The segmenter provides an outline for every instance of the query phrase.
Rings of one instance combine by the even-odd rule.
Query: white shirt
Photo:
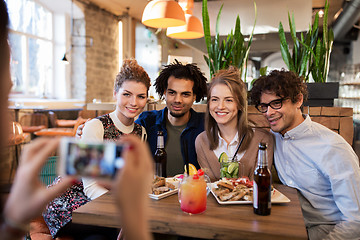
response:
[[[103,140],[104,130],[102,122],[98,119],[93,119],[87,122],[86,121],[84,128],[83,127],[82,139],[93,140]],[[82,179],[84,187],[84,191],[85,195],[89,197],[91,200],[95,199],[104,194],[109,190],[102,187],[97,184],[95,179],[91,178],[84,177]],[[134,124],[127,126],[121,123],[114,110],[109,115],[114,124],[117,129],[126,134],[128,134],[132,132],[134,128]],[[146,139],[146,131],[144,127],[142,127],[142,139]]]
[[[220,133],[218,133],[219,141],[218,147],[215,149],[213,151],[217,158],[219,158],[222,153],[225,152],[229,158],[229,160],[232,159],[235,153],[239,143],[238,138],[238,131],[232,140],[229,144],[220,136]],[[244,151],[240,153],[238,151],[237,155],[237,160],[240,160],[245,153],[247,151]]]
[[[305,120],[295,128],[287,132],[283,136],[279,133],[274,132],[276,145],[275,143],[274,159],[280,180],[285,184],[291,187],[298,189],[302,195],[300,199],[306,226],[310,227],[318,225],[332,225],[336,224],[326,239],[359,239],[360,235],[360,175],[359,160],[352,148],[341,136],[322,125],[312,121],[308,115]]]

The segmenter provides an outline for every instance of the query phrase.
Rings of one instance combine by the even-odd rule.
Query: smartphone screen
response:
[[[113,178],[118,170],[122,168],[124,164],[121,154],[124,147],[113,142],[91,142],[75,139],[67,138],[62,141],[61,148],[62,161],[64,166],[63,172],[67,175],[74,175],[91,177],[96,178]]]

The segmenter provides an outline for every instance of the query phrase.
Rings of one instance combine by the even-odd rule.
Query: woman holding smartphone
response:
[[[59,139],[38,138],[26,145],[22,151],[21,158],[9,195],[5,204],[0,199],[0,213],[2,217],[0,220],[0,235],[2,240],[24,239],[24,235],[28,233],[28,226],[31,221],[40,215],[47,203],[68,189],[75,178],[68,176],[63,178],[61,182],[52,188],[48,188],[41,183],[39,177],[40,171],[50,155],[57,149],[59,143]],[[147,189],[150,189],[153,176],[153,162],[151,153],[146,143],[142,143],[139,139],[133,136],[127,136],[121,139],[132,147],[126,149],[123,153],[125,164],[121,172],[118,173],[112,185],[114,200],[120,210],[119,219],[126,234],[126,240],[135,240],[139,239],[148,240],[152,239],[147,220],[148,193]],[[8,127],[10,119],[8,117],[8,95],[11,89],[10,68],[10,51],[8,43],[8,14],[5,1],[0,0],[0,112],[0,148],[5,147],[8,139]],[[43,232],[37,239],[52,239]],[[1,156],[0,161],[6,161]],[[33,240],[37,238],[32,237]]]
[[[249,125],[247,113],[247,90],[245,84],[240,78],[240,74],[237,68],[231,66],[226,70],[221,70],[215,74],[210,83],[207,99],[207,107],[205,115],[205,130],[196,138],[195,145],[199,164],[212,181],[220,179],[220,163],[218,159],[222,153],[226,153],[231,160],[235,156],[241,164],[243,175],[252,179],[257,160],[258,147],[260,142],[265,142],[268,146],[268,154],[269,166],[271,166],[273,159],[273,136],[266,130],[253,128]]]

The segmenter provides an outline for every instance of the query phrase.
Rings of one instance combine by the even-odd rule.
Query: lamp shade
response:
[[[147,26],[155,28],[164,28],[185,25],[185,14],[184,12],[178,3],[172,0],[154,0],[149,2],[145,8],[143,12],[142,19],[142,23]]]
[[[167,28],[167,30],[166,35],[169,37],[179,39],[193,39],[200,38],[204,36],[203,28],[200,20],[196,17],[192,15],[188,14],[186,14],[186,24],[182,26],[176,27],[171,27]]]

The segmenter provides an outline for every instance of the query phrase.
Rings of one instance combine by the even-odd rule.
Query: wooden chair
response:
[[[50,111],[48,112],[49,118],[49,120],[52,127],[61,128],[69,128],[74,127],[77,121],[77,120],[58,119],[56,113],[52,111]]]
[[[23,132],[32,134],[35,132],[48,127],[48,118],[46,114],[42,113],[26,113],[20,117],[20,121],[19,121],[22,127],[23,131]]]
[[[86,122],[89,119],[78,118],[73,128],[50,128],[42,129],[34,133],[37,136],[45,136],[49,137],[60,136],[67,136],[71,137],[75,136],[78,126]]]
[[[24,133],[20,123],[16,122],[12,122],[11,125],[11,133],[8,140],[8,146],[12,148],[14,148],[13,153],[11,165],[11,168],[9,176],[9,183],[11,179],[12,177],[14,169],[15,170],[19,163],[20,149],[21,149],[20,145],[23,144],[30,134],[28,133]]]

